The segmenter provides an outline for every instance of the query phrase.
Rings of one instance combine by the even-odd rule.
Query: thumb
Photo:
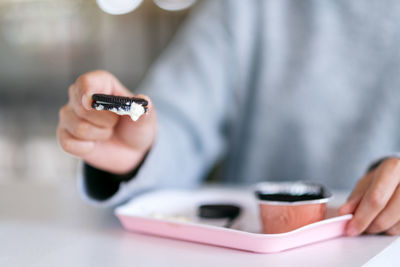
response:
[[[350,199],[345,203],[341,206],[340,207],[338,211],[339,213],[339,215],[352,214],[356,209],[362,198],[361,196],[357,196],[357,197]]]
[[[77,97],[81,102],[83,107],[87,110],[91,110],[92,98],[92,94],[109,94],[121,96],[132,96],[132,93],[121,84],[116,77],[107,71],[97,70],[82,75],[76,80],[75,85],[77,89]]]
[[[115,133],[120,139],[124,143],[128,145],[132,148],[142,150],[147,150],[151,146],[155,139],[157,132],[157,119],[156,110],[150,98],[144,95],[137,95],[134,97],[142,98],[148,101],[147,109],[148,108],[147,114],[143,114],[136,122],[133,122],[129,116],[122,116],[119,121],[115,129]]]
[[[369,185],[370,184],[374,174],[374,172],[370,172],[360,179],[346,202],[339,209],[339,215],[350,214],[354,212],[361,201]]]

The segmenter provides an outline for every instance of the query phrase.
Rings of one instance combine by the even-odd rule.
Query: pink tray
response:
[[[121,222],[124,228],[131,231],[201,243],[261,253],[273,253],[325,240],[344,235],[345,227],[353,215],[335,216],[335,209],[329,208],[327,219],[303,227],[290,232],[279,234],[264,234],[260,233],[261,226],[258,214],[258,206],[251,192],[247,191],[212,189],[203,189],[205,190],[193,191],[162,190],[146,194],[136,198],[124,205],[117,208],[114,212]],[[226,223],[222,220],[199,220],[196,215],[197,207],[201,204],[219,202],[235,203],[243,207],[242,214],[230,229],[221,227]]]

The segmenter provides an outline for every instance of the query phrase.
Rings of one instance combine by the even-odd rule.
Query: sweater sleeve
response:
[[[233,43],[227,21],[229,14],[225,1],[203,1],[187,20],[172,42],[150,71],[137,90],[151,96],[157,110],[158,122],[158,133],[155,143],[140,167],[133,175],[131,179],[119,179],[101,171],[91,169],[82,162],[79,169],[78,186],[84,199],[93,204],[103,206],[109,206],[119,204],[140,193],[158,187],[191,187],[199,184],[216,161],[224,152],[226,145],[226,129],[228,125],[228,108],[232,101],[232,88],[235,81],[235,54],[233,50]]]
[[[370,163],[367,169],[367,173],[377,168],[381,163],[387,159],[392,158],[399,158],[400,160],[400,152],[396,152],[398,153],[390,153],[383,155],[382,155],[378,157]]]

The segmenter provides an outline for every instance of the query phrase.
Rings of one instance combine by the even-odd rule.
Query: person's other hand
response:
[[[369,172],[362,178],[358,182],[346,203],[339,209],[339,214],[346,214],[353,213],[354,217],[349,223],[347,227],[347,234],[351,236],[355,236],[364,232],[372,234],[384,233],[390,235],[400,235],[400,229],[400,159],[394,158],[390,158],[385,160],[377,167]]]
[[[92,95],[97,93],[124,96],[133,96],[113,75],[105,71],[92,71],[81,76],[69,88],[69,102],[59,110],[59,124],[57,130],[57,136],[60,146],[68,153],[78,157],[94,167],[116,174],[123,174],[129,172],[139,165],[155,140],[157,126],[155,110],[149,98],[142,95],[135,96],[149,100],[148,110],[148,114],[141,117],[137,122],[133,122],[129,116],[119,116],[109,111],[100,111],[96,110],[91,107],[92,99]]]

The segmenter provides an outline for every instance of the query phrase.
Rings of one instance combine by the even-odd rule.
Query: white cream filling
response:
[[[114,108],[110,110],[109,111],[113,112],[119,115],[129,115],[133,121],[137,121],[145,112],[145,110],[143,106],[133,102],[130,107],[129,111],[124,111],[126,110]],[[104,110],[104,106],[100,104],[96,108],[96,110]]]

